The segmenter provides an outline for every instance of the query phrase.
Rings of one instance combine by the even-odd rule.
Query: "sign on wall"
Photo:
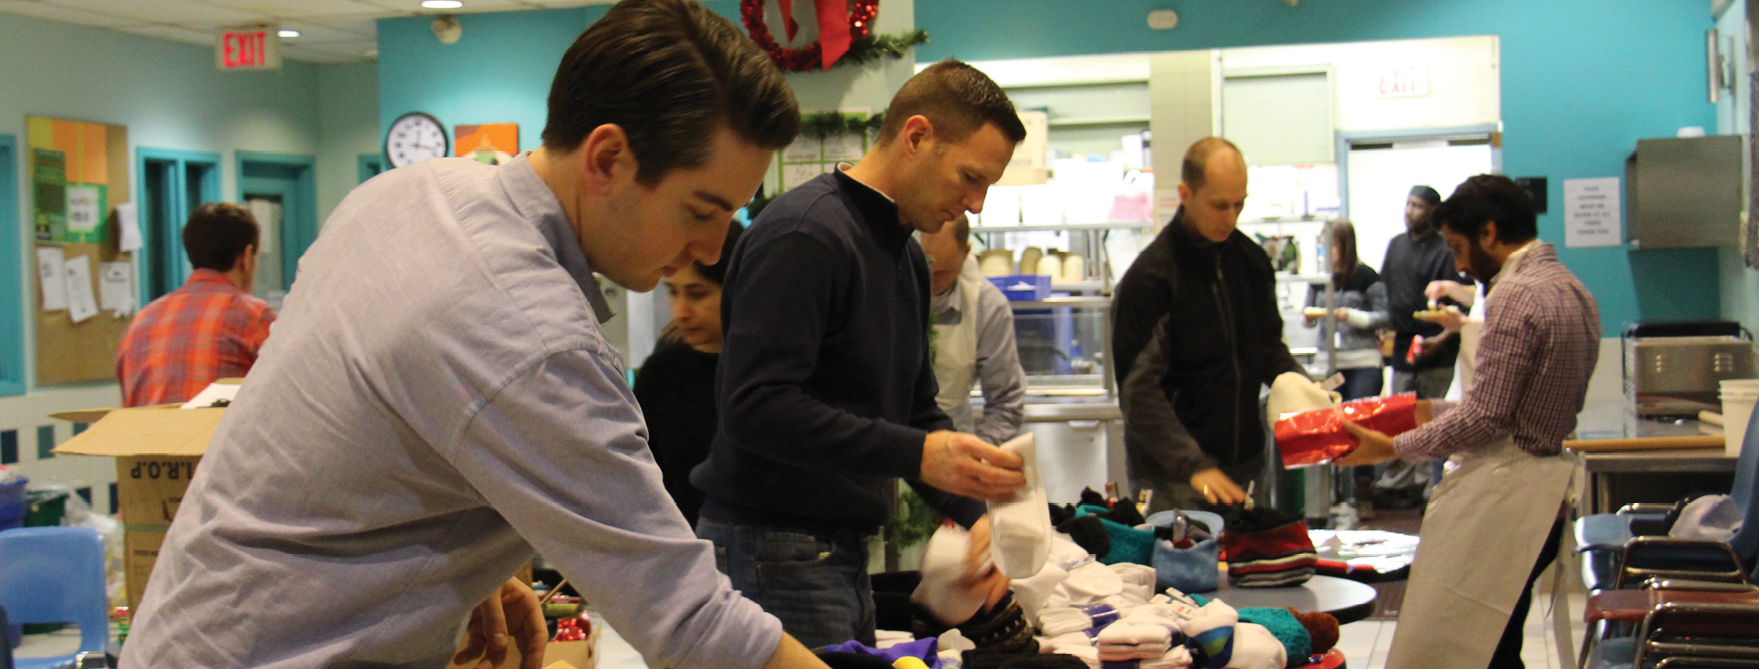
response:
[[[1376,80],[1377,86],[1375,97],[1382,98],[1421,97],[1429,95],[1428,63],[1405,63],[1379,67]]]
[[[1564,181],[1566,248],[1618,246],[1623,244],[1620,201],[1620,179],[1615,177],[1587,179],[1570,179]]]
[[[217,69],[223,71],[246,70],[272,70],[281,68],[280,38],[276,27],[271,25],[255,25],[231,28],[222,28],[216,31],[215,55]]]

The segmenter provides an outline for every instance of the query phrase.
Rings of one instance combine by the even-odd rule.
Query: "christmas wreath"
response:
[[[837,64],[861,64],[882,56],[899,59],[907,48],[929,41],[927,33],[920,30],[901,35],[890,36],[869,34],[878,12],[878,0],[813,0],[818,10],[819,40],[798,49],[791,49],[778,44],[769,32],[764,16],[764,0],[741,0],[742,19],[753,40],[768,53],[777,66],[790,71],[808,71],[829,68]],[[777,0],[784,19],[786,36],[791,41],[795,36],[799,27],[792,17],[792,0]],[[847,16],[843,13],[847,2]]]

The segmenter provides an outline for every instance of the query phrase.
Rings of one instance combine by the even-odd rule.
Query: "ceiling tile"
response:
[[[264,21],[271,18],[264,14],[186,0],[42,0],[46,3],[72,9],[123,16],[156,23],[179,23],[210,22],[232,24]]]
[[[380,7],[355,0],[194,0],[199,3],[222,7],[237,11],[245,11],[282,18],[355,17],[382,15],[386,12]]]
[[[139,19],[112,14],[75,9],[34,1],[15,1],[0,1],[0,12],[17,14],[61,22],[102,27],[111,27],[145,23]]]
[[[373,4],[403,14],[430,14],[487,12],[532,9],[534,5],[518,0],[462,0],[464,4],[462,8],[449,10],[436,10],[423,8],[420,0],[369,0]]]
[[[302,20],[301,23],[325,27],[347,32],[351,34],[370,38],[376,36],[376,18],[336,18],[322,17]]]
[[[115,28],[117,31],[176,41],[209,45],[213,45],[215,41],[215,34],[210,30],[203,30],[179,26],[163,25],[144,25],[142,26],[128,26]]]

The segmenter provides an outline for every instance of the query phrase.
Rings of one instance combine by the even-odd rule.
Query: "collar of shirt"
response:
[[[963,292],[964,288],[961,281],[956,280],[950,290],[943,294],[932,296],[930,302],[930,309],[932,313],[936,314],[939,324],[946,325],[956,323],[963,303]]]
[[[555,253],[558,262],[574,279],[581,288],[600,323],[605,322],[615,316],[604,296],[600,283],[588,264],[573,226],[555,195],[531,167],[528,153],[516,157],[498,170],[495,177],[507,194],[509,202],[522,217],[533,222]]]
[[[1519,270],[1524,260],[1526,260],[1530,252],[1540,244],[1537,237],[1510,254],[1497,274],[1491,278],[1489,282],[1493,288],[1504,277],[1510,275]]]
[[[902,220],[898,205],[892,197],[848,175],[847,171],[853,164],[841,161],[833,172],[844,191],[848,193],[860,216],[882,246],[894,254],[901,252],[912,231]]]
[[[195,283],[197,282],[218,284],[242,292],[225,274],[208,268],[199,268],[194,270],[185,283]]]

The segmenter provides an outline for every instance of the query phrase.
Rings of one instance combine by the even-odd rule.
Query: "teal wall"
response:
[[[435,115],[449,130],[456,125],[512,122],[519,123],[521,151],[540,146],[549,88],[561,57],[579,34],[608,11],[608,5],[590,5],[582,8],[468,14],[458,15],[463,30],[461,39],[453,45],[440,44],[429,29],[433,18],[423,16],[378,19],[379,137],[397,117],[415,110]],[[711,0],[701,3],[713,11],[738,21],[738,4],[732,0]]]
[[[318,220],[323,221],[335,206],[359,181],[358,156],[382,152],[378,122],[378,69],[375,63],[324,65],[319,70],[319,141],[316,170],[317,180]]]
[[[1552,242],[1562,241],[1562,180],[1622,175],[1623,160],[1639,138],[1670,136],[1681,126],[1716,127],[1716,111],[1705,98],[1704,32],[1713,26],[1705,0],[1477,0],[1469,3],[1438,0],[1308,0],[1293,8],[1272,0],[1180,2],[1125,0],[1077,4],[1059,0],[922,0],[915,5],[916,24],[934,37],[916,52],[919,62],[949,57],[977,60],[1137,51],[1155,51],[1492,34],[1501,38],[1503,165],[1509,175],[1550,177],[1550,213],[1540,218],[1541,237]],[[1609,335],[1624,322],[1640,319],[1715,318],[1721,312],[1717,250],[1637,251],[1617,249],[1559,249],[1561,258],[1596,294]],[[1146,28],[1146,13],[1171,6],[1181,14],[1177,29],[1160,33]]]

